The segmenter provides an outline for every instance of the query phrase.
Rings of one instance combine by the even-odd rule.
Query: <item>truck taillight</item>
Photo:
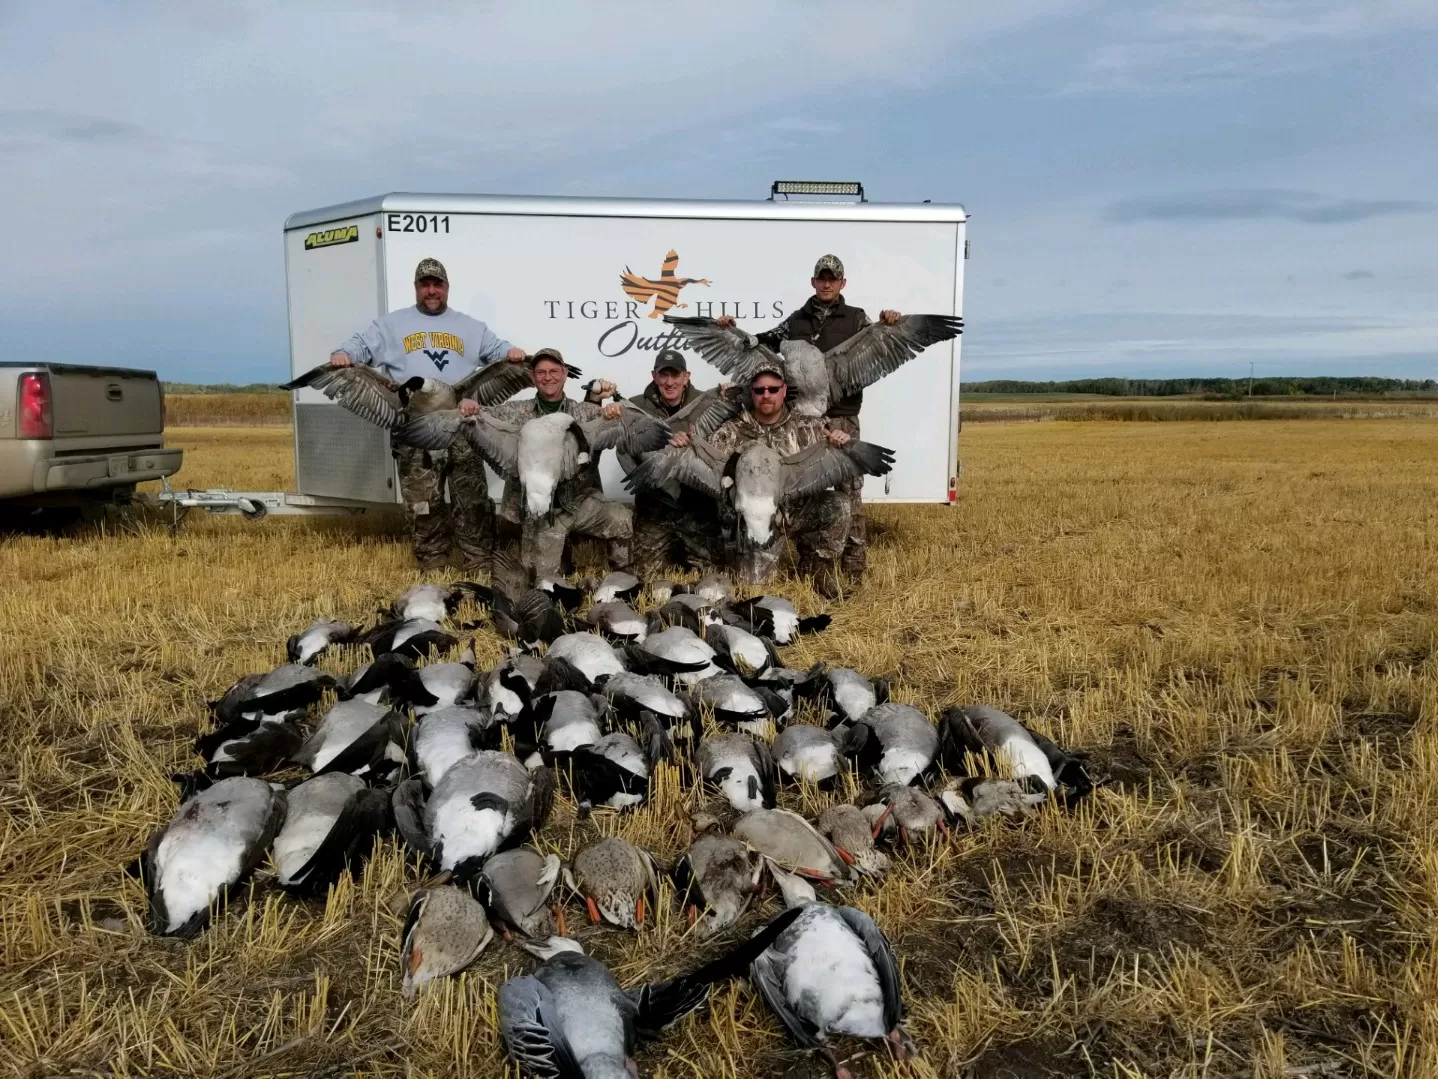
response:
[[[53,437],[52,397],[48,372],[22,374],[19,384],[18,411],[19,423],[18,437],[22,439],[49,439]]]

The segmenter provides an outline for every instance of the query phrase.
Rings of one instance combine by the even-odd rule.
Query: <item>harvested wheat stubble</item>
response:
[[[992,425],[966,430],[960,506],[873,508],[871,575],[824,632],[784,652],[795,667],[822,658],[894,680],[894,697],[933,710],[952,701],[991,700],[1092,758],[1092,769],[1112,780],[1077,811],[985,826],[958,843],[900,855],[888,880],[850,899],[877,919],[901,955],[912,1032],[924,1055],[908,1072],[875,1055],[853,1063],[856,1075],[1435,1075],[1438,975],[1431,947],[1438,886],[1438,498],[1438,427],[1417,420],[1279,423]],[[207,700],[240,674],[280,662],[285,635],[319,615],[359,617],[415,580],[404,543],[385,522],[191,519],[179,531],[0,542],[0,733],[0,1071],[19,1074],[500,1075],[493,991],[532,961],[496,943],[472,970],[408,1006],[400,997],[397,897],[419,880],[392,842],[324,902],[297,905],[262,882],[192,945],[147,935],[142,891],[119,870],[177,803],[168,774],[194,765],[187,751]],[[823,1064],[793,1050],[747,985],[737,983],[639,1057],[643,1075],[825,1075]],[[178,431],[188,457],[181,485],[265,488],[289,483],[287,430]],[[565,853],[597,834],[620,834],[672,858],[689,838],[686,814],[700,799],[664,775],[652,804],[624,817],[600,812],[586,823],[562,800],[539,844]],[[721,943],[696,944],[668,900],[644,934],[579,928],[578,936],[626,982],[679,971]],[[814,815],[837,795],[787,789],[780,803]],[[504,644],[481,631],[480,662],[494,663]],[[801,584],[782,585],[808,611],[823,606]],[[359,658],[343,649],[321,664],[338,672]],[[739,928],[774,912],[772,897]]]

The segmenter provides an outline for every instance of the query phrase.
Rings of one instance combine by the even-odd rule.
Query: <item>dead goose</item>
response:
[[[596,632],[566,634],[559,637],[550,645],[545,658],[546,673],[556,672],[567,675],[566,666],[579,672],[583,677],[586,689],[598,683],[602,678],[619,674],[625,670],[624,663],[612,645]],[[553,688],[581,688],[575,685],[557,682]],[[543,679],[536,687],[544,689]]]
[[[679,682],[690,685],[720,673],[713,661],[715,650],[688,628],[675,626],[656,632],[651,632],[643,642],[625,645],[625,654],[632,667],[642,673],[660,674],[674,677]]]
[[[698,635],[703,634],[709,626],[720,620],[713,606],[696,595],[683,593],[673,596],[661,606],[651,612],[649,632],[655,632],[668,627],[683,627]]]
[[[543,575],[536,578],[535,587],[549,595],[560,607],[569,612],[575,611],[582,603],[585,597],[585,590],[563,577]]]
[[[637,577],[627,571],[618,570],[610,572],[593,586],[593,601],[598,604],[616,601],[631,603],[639,595],[642,585]]]
[[[784,809],[758,809],[745,814],[733,825],[732,836],[774,861],[806,877],[830,884],[850,878],[848,865],[829,840],[816,830],[812,824],[797,814]]]
[[[628,603],[620,600],[595,603],[584,616],[584,621],[611,641],[624,641],[643,642],[647,634],[647,622]]]
[[[849,1079],[850,1073],[827,1043],[833,1035],[885,1040],[896,1060],[903,1061],[915,1052],[913,1041],[901,1025],[904,1012],[898,966],[890,943],[869,916],[854,908],[818,903],[803,882],[770,868],[797,917],[753,963],[750,976],[754,986],[794,1040],[801,1046],[819,1051],[833,1068],[836,1079]]]
[[[765,595],[754,598],[733,602],[720,610],[727,616],[736,615],[753,627],[755,632],[773,639],[777,644],[786,645],[794,642],[799,635],[823,631],[831,623],[831,616],[825,613],[805,618],[799,617],[791,601],[781,596]]]
[[[433,789],[449,768],[478,750],[493,747],[498,738],[497,722],[489,712],[462,706],[452,706],[430,712],[420,718],[414,730],[410,747],[412,762],[427,788]]]
[[[741,942],[725,955],[688,974],[623,991],[602,962],[569,949],[554,954],[527,976],[512,978],[501,985],[498,996],[499,1027],[507,1051],[522,1075],[566,1079],[634,1079],[639,1070],[632,1057],[641,1039],[655,1039],[664,1028],[703,1004],[713,983],[744,976],[750,963],[782,933],[796,915],[786,911],[748,940]]]
[[[411,999],[426,982],[458,974],[473,963],[492,939],[493,935],[484,907],[463,888],[444,885],[421,891],[416,895],[401,934],[402,994]]]
[[[602,920],[622,928],[633,929],[645,922],[647,899],[650,911],[658,893],[656,868],[651,854],[618,837],[609,837],[583,847],[576,853],[570,866],[564,869],[566,884],[585,900],[590,922],[597,923]]]
[[[257,718],[267,715],[273,716],[307,708],[321,699],[325,690],[333,688],[336,684],[334,677],[325,672],[295,664],[287,664],[266,673],[247,675],[240,679],[217,700],[209,702],[208,709],[216,723],[227,724],[243,717]]]
[[[1014,780],[1031,787],[1036,783],[1051,791],[1063,785],[1067,797],[1072,800],[1082,797],[1092,790],[1093,784],[1079,756],[1067,752],[999,709],[984,704],[947,708],[941,718],[945,767],[952,773],[967,774],[964,752],[989,757]]]
[[[1000,815],[1011,818],[1023,816],[1047,801],[1048,791],[1032,791],[1014,780],[983,777],[967,777],[949,781],[939,795],[939,800],[951,817],[970,825],[984,817]]]
[[[486,695],[493,713],[502,720],[508,721],[519,715],[523,710],[526,702],[532,695],[544,668],[544,660],[539,657],[513,652],[486,677]],[[506,676],[511,674],[523,680],[527,691],[522,694],[504,684]]]
[[[273,860],[278,871],[277,884],[295,895],[320,895],[344,872],[368,854],[375,836],[388,829],[390,810],[388,792],[367,787],[362,779],[343,773],[328,773],[308,779],[288,792],[286,820],[273,841]]]
[[[289,637],[286,647],[287,658],[290,662],[308,666],[314,664],[320,656],[333,645],[351,642],[359,631],[359,627],[343,622],[317,619],[302,631]]]
[[[870,822],[872,838],[891,837],[896,833],[902,846],[908,849],[914,839],[936,830],[948,834],[948,814],[944,804],[918,789],[905,784],[893,783],[885,786],[878,791],[873,802],[862,811]]]
[[[494,751],[479,751],[450,767],[426,799],[421,778],[413,777],[396,787],[391,798],[395,822],[406,845],[461,881],[472,880],[487,857],[521,841],[546,820],[553,801],[553,778],[550,770],[542,768],[530,773],[513,755]]]
[[[556,854],[542,855],[527,847],[518,847],[495,854],[486,861],[476,882],[476,893],[493,917],[512,930],[527,938],[540,939],[554,934],[557,926],[560,935],[566,934],[562,906],[556,905],[552,911],[548,903],[561,874],[561,860]]]
[[[774,807],[776,793],[776,771],[768,746],[745,734],[722,734],[705,737],[700,743],[697,757],[699,773],[704,780],[716,786],[735,810],[742,813],[757,809]]]
[[[812,679],[798,690],[800,696],[814,701],[832,716],[832,721],[854,722],[878,705],[888,703],[889,685],[884,680],[872,681],[856,670],[840,667],[826,667],[819,677]]]
[[[478,683],[475,670],[476,656],[473,641],[468,646],[456,662],[433,663],[419,667],[397,664],[393,667],[394,677],[390,683],[393,699],[411,706],[417,717],[438,709],[452,707],[472,699]]]
[[[734,839],[716,834],[700,834],[676,863],[673,876],[689,920],[702,936],[710,936],[737,922],[747,909],[757,889],[763,868],[762,860],[755,858],[744,844]]]
[[[456,638],[436,622],[426,619],[416,618],[389,622],[379,624],[361,637],[361,643],[368,644],[376,657],[388,653],[396,653],[418,659],[426,658],[431,652],[445,652],[455,647],[458,642]]]
[[[138,864],[149,896],[151,929],[157,934],[189,938],[199,933],[208,923],[213,905],[246,879],[263,861],[273,838],[285,821],[286,793],[255,777],[224,778],[181,803],[171,821],[152,836]]]
[[[533,719],[548,758],[566,756],[582,746],[592,746],[602,735],[599,710],[588,695],[572,690],[562,690],[535,698],[533,706]]]
[[[837,804],[827,808],[817,821],[818,829],[831,841],[839,855],[861,872],[873,876],[883,875],[890,867],[890,860],[886,855],[875,849],[873,839],[873,824],[861,809],[851,804]]]
[[[692,590],[694,595],[711,605],[718,605],[730,597],[733,591],[732,580],[725,574],[711,573],[700,579],[694,586]]]
[[[668,743],[681,742],[691,747],[697,744],[702,730],[697,711],[688,699],[670,690],[659,676],[635,674],[627,671],[610,676],[599,689],[609,702],[612,711],[625,721],[643,726],[646,713],[652,714],[663,727],[665,739]],[[651,764],[657,759],[651,746]],[[652,740],[652,733],[645,738]]]
[[[488,606],[492,601],[492,593],[488,587],[461,580],[448,588],[437,584],[423,583],[412,587],[390,604],[389,613],[393,620],[425,619],[436,623],[443,622],[453,614],[463,599],[469,598],[481,605]]]
[[[841,740],[848,728],[833,732],[810,724],[791,724],[780,731],[771,748],[776,764],[788,776],[824,787],[833,785],[845,766]]]
[[[775,708],[783,710],[782,701],[777,701],[760,689],[753,688],[737,675],[721,674],[697,683],[690,688],[690,696],[697,706],[711,706],[715,721],[736,728],[741,732],[763,734],[774,715]]]
[[[648,722],[656,736],[650,739],[651,750],[647,753],[629,732],[617,731],[604,735],[592,744],[576,749],[572,757],[573,779],[581,817],[597,804],[618,810],[642,804],[647,797],[653,762],[663,758],[668,741],[652,714]]]
[[[518,599],[512,600],[502,591],[496,591],[491,608],[491,620],[497,632],[520,643],[524,648],[533,649],[540,643],[549,643],[574,629],[568,613],[549,591],[532,587],[519,595]]]
[[[403,748],[407,723],[400,713],[358,700],[338,701],[321,719],[318,726],[290,759],[318,774],[339,770],[363,777],[385,778],[405,757]]]
[[[218,730],[198,737],[195,742],[195,752],[206,760],[206,773],[213,778],[246,775],[261,775],[278,769],[299,749],[305,738],[304,731],[294,723],[304,715],[303,710],[287,714],[236,719]]]
[[[715,662],[729,671],[747,676],[762,676],[769,668],[784,666],[772,641],[755,635],[736,626],[720,623],[708,625],[704,638],[716,653]]]
[[[926,716],[916,708],[905,704],[890,702],[872,708],[853,724],[846,739],[846,753],[857,757],[862,770],[873,773],[885,784],[910,784],[934,764],[939,744],[938,732]]]

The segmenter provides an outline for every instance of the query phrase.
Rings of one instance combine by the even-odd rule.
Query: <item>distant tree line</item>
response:
[[[213,384],[198,384],[174,382],[163,382],[163,389],[168,394],[192,394],[281,393],[276,384],[271,383],[231,384],[227,383]]]
[[[967,393],[1035,394],[1056,393],[1129,397],[1142,396],[1160,397],[1206,395],[1222,397],[1241,397],[1250,393],[1249,378],[1209,378],[1131,379],[1109,377],[1060,381],[991,380],[963,384]],[[1399,379],[1363,376],[1255,377],[1250,384],[1253,396],[1356,395],[1384,395],[1438,392],[1438,380]]]

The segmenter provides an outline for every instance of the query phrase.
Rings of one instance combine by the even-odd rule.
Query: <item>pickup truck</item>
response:
[[[139,483],[170,476],[180,468],[183,450],[164,447],[164,392],[154,372],[112,367],[0,361],[0,524],[59,523],[78,519],[86,508],[107,502],[128,500]]]

